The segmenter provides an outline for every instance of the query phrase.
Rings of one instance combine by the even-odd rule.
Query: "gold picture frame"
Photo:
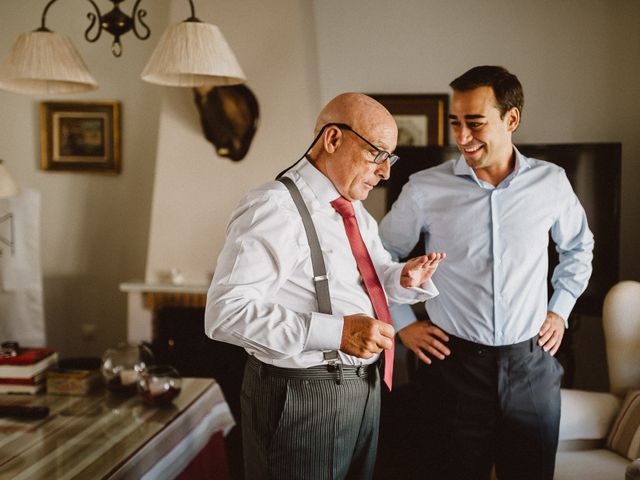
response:
[[[66,102],[48,101],[41,103],[40,109],[41,151],[41,169],[52,171],[92,172],[96,173],[117,174],[121,171],[120,103],[116,101],[92,101]]]
[[[417,147],[438,146],[442,147],[448,145],[448,112],[449,98],[448,94],[368,94],[385,106],[394,117],[398,126],[398,147]]]

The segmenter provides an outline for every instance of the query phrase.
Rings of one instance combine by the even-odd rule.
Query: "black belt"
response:
[[[365,365],[344,365],[340,363],[319,365],[306,368],[288,368],[278,367],[261,362],[253,356],[250,356],[247,361],[247,365],[258,373],[262,377],[271,375],[293,379],[320,380],[336,380],[339,385],[345,379],[366,379],[375,373],[376,363]]]
[[[537,335],[529,339],[515,344],[496,346],[480,344],[448,334],[450,340],[444,343],[451,348],[452,352],[459,352],[478,355],[515,355],[533,352],[535,348],[538,348],[537,343],[539,337]]]

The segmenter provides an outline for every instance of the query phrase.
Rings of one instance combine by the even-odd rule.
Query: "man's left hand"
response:
[[[402,270],[400,280],[401,285],[406,288],[417,287],[428,281],[436,270],[439,262],[446,258],[446,254],[443,252],[436,253],[433,252],[408,260]]]
[[[544,351],[549,351],[552,356],[557,352],[561,344],[565,330],[565,322],[561,317],[552,311],[548,311],[547,316],[540,330],[538,344],[542,347]]]

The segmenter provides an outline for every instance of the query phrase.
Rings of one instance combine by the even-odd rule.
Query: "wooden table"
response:
[[[22,480],[85,479],[89,480],[108,479],[175,478],[193,462],[202,450],[211,450],[211,441],[235,424],[218,384],[212,379],[184,378],[181,392],[170,407],[151,407],[144,405],[138,395],[122,398],[102,389],[89,395],[80,397],[49,395],[0,395],[0,404],[19,403],[50,407],[50,415],[44,420],[22,420],[11,418],[0,418],[0,479]],[[227,475],[227,465],[210,466],[213,473],[217,467],[223,478]]]

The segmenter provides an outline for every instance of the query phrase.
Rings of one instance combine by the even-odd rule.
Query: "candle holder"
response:
[[[137,382],[138,388],[143,400],[147,405],[156,406],[164,406],[168,405],[180,394],[182,381],[180,376],[176,369],[168,365],[150,366],[142,371],[139,376]]]
[[[150,350],[144,345],[135,346],[122,343],[114,347],[107,350],[102,357],[102,365],[101,372],[106,385],[107,389],[114,393],[121,395],[130,395],[135,393],[137,382],[141,372],[145,370],[147,365],[153,362],[153,356]]]

